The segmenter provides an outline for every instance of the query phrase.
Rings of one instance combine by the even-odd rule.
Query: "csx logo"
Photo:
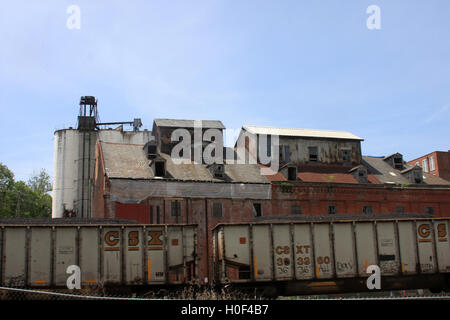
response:
[[[148,230],[148,238],[147,245],[152,246],[159,246],[163,245],[163,241],[161,238],[163,234],[163,231],[155,230]],[[119,245],[120,241],[120,231],[110,231],[105,234],[104,240],[107,246],[113,247]],[[129,231],[128,234],[128,239],[127,243],[129,247],[135,247],[140,244],[139,231]]]
[[[430,224],[422,224],[420,225],[419,225],[417,230],[419,237],[420,235],[419,242],[431,242],[431,234],[432,228]],[[438,241],[447,241],[447,232],[446,225],[445,223],[441,223],[437,225],[436,229],[437,233]]]

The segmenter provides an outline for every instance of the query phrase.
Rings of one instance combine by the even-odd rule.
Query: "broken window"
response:
[[[213,217],[214,217],[218,218],[223,217],[223,210],[222,203],[213,203]]]
[[[156,161],[155,164],[155,176],[158,177],[164,177],[165,175],[165,162],[163,161]]]
[[[404,207],[402,206],[396,206],[395,209],[395,213],[402,213],[400,214],[404,213]]]
[[[181,216],[181,202],[177,200],[173,200],[175,201],[171,201],[171,215],[172,217],[176,217]]]
[[[291,214],[295,215],[296,214],[300,214],[302,213],[301,206],[302,205],[292,205],[291,208]]]
[[[295,167],[289,167],[288,170],[288,180],[290,180],[295,181],[297,178],[297,168]]]
[[[253,203],[253,215],[254,217],[258,217],[262,216],[262,210],[261,203]]]
[[[366,214],[371,214],[373,213],[372,206],[363,206],[363,213]]]
[[[309,157],[309,161],[313,161],[314,162],[318,161],[318,147],[308,147]]]
[[[328,214],[337,214],[337,206],[333,205],[329,205],[331,206],[328,206]]]
[[[425,206],[424,210],[425,214],[429,214],[432,215],[434,214],[434,208],[431,206]]]

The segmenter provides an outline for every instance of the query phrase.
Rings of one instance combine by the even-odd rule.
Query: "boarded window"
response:
[[[176,200],[171,202],[171,216],[176,217],[182,216],[181,215],[181,202]]]
[[[333,205],[329,206],[328,207],[328,214],[337,214],[337,206]]]
[[[371,214],[373,213],[372,206],[363,206],[363,213],[366,214]]]
[[[258,217],[262,216],[262,210],[261,203],[254,203],[253,206],[253,213],[254,217]]]
[[[318,147],[308,147],[309,157],[309,161],[318,161]]]
[[[341,154],[343,162],[350,162],[351,160],[351,151],[347,149],[341,149]]]
[[[395,213],[404,213],[404,207],[402,206],[396,206],[395,209]]]
[[[223,210],[222,203],[213,203],[213,217],[214,217],[218,218],[223,217]]]
[[[426,206],[424,209],[425,214],[428,214],[433,215],[434,213],[434,208],[430,206]]]
[[[302,205],[292,205],[291,208],[291,214],[295,215],[296,214],[300,214],[302,213],[301,206]]]

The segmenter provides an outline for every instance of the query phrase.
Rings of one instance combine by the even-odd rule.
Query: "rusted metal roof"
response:
[[[243,128],[247,131],[254,134],[259,134],[274,135],[283,136],[306,137],[322,138],[333,139],[339,139],[356,140],[363,141],[364,139],[353,134],[349,132],[343,131],[324,130],[314,129],[300,129],[288,128],[270,127],[262,126],[244,125]]]
[[[194,128],[194,127],[198,122],[204,128],[208,128],[225,129],[225,127],[221,121],[219,120],[193,120],[171,119],[154,119],[154,123],[159,127],[166,127],[189,128]]]

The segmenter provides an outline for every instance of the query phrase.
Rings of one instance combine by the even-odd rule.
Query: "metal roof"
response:
[[[156,126],[161,127],[171,127],[190,128],[194,128],[195,123],[201,123],[202,128],[208,128],[225,129],[225,127],[221,121],[219,120],[189,120],[167,119],[154,119]]]
[[[166,170],[167,176],[164,180],[192,181],[242,183],[258,183],[269,184],[268,180],[260,174],[260,168],[255,164],[225,164],[224,168],[225,178],[221,179],[215,178],[211,173],[207,166],[203,164],[176,164],[169,155],[162,153],[158,155],[166,160]],[[147,159],[146,154],[143,149],[143,145],[138,145],[114,143],[110,143],[101,141],[101,146],[104,162],[106,174],[111,178],[148,179],[155,179],[154,173],[151,167],[149,166],[150,160]]]
[[[316,129],[302,129],[288,128],[270,127],[262,126],[244,125],[243,128],[249,132],[255,134],[262,134],[284,136],[307,137],[326,138],[337,139],[341,139],[358,140],[363,141],[364,139],[353,134],[345,131],[322,130]]]

